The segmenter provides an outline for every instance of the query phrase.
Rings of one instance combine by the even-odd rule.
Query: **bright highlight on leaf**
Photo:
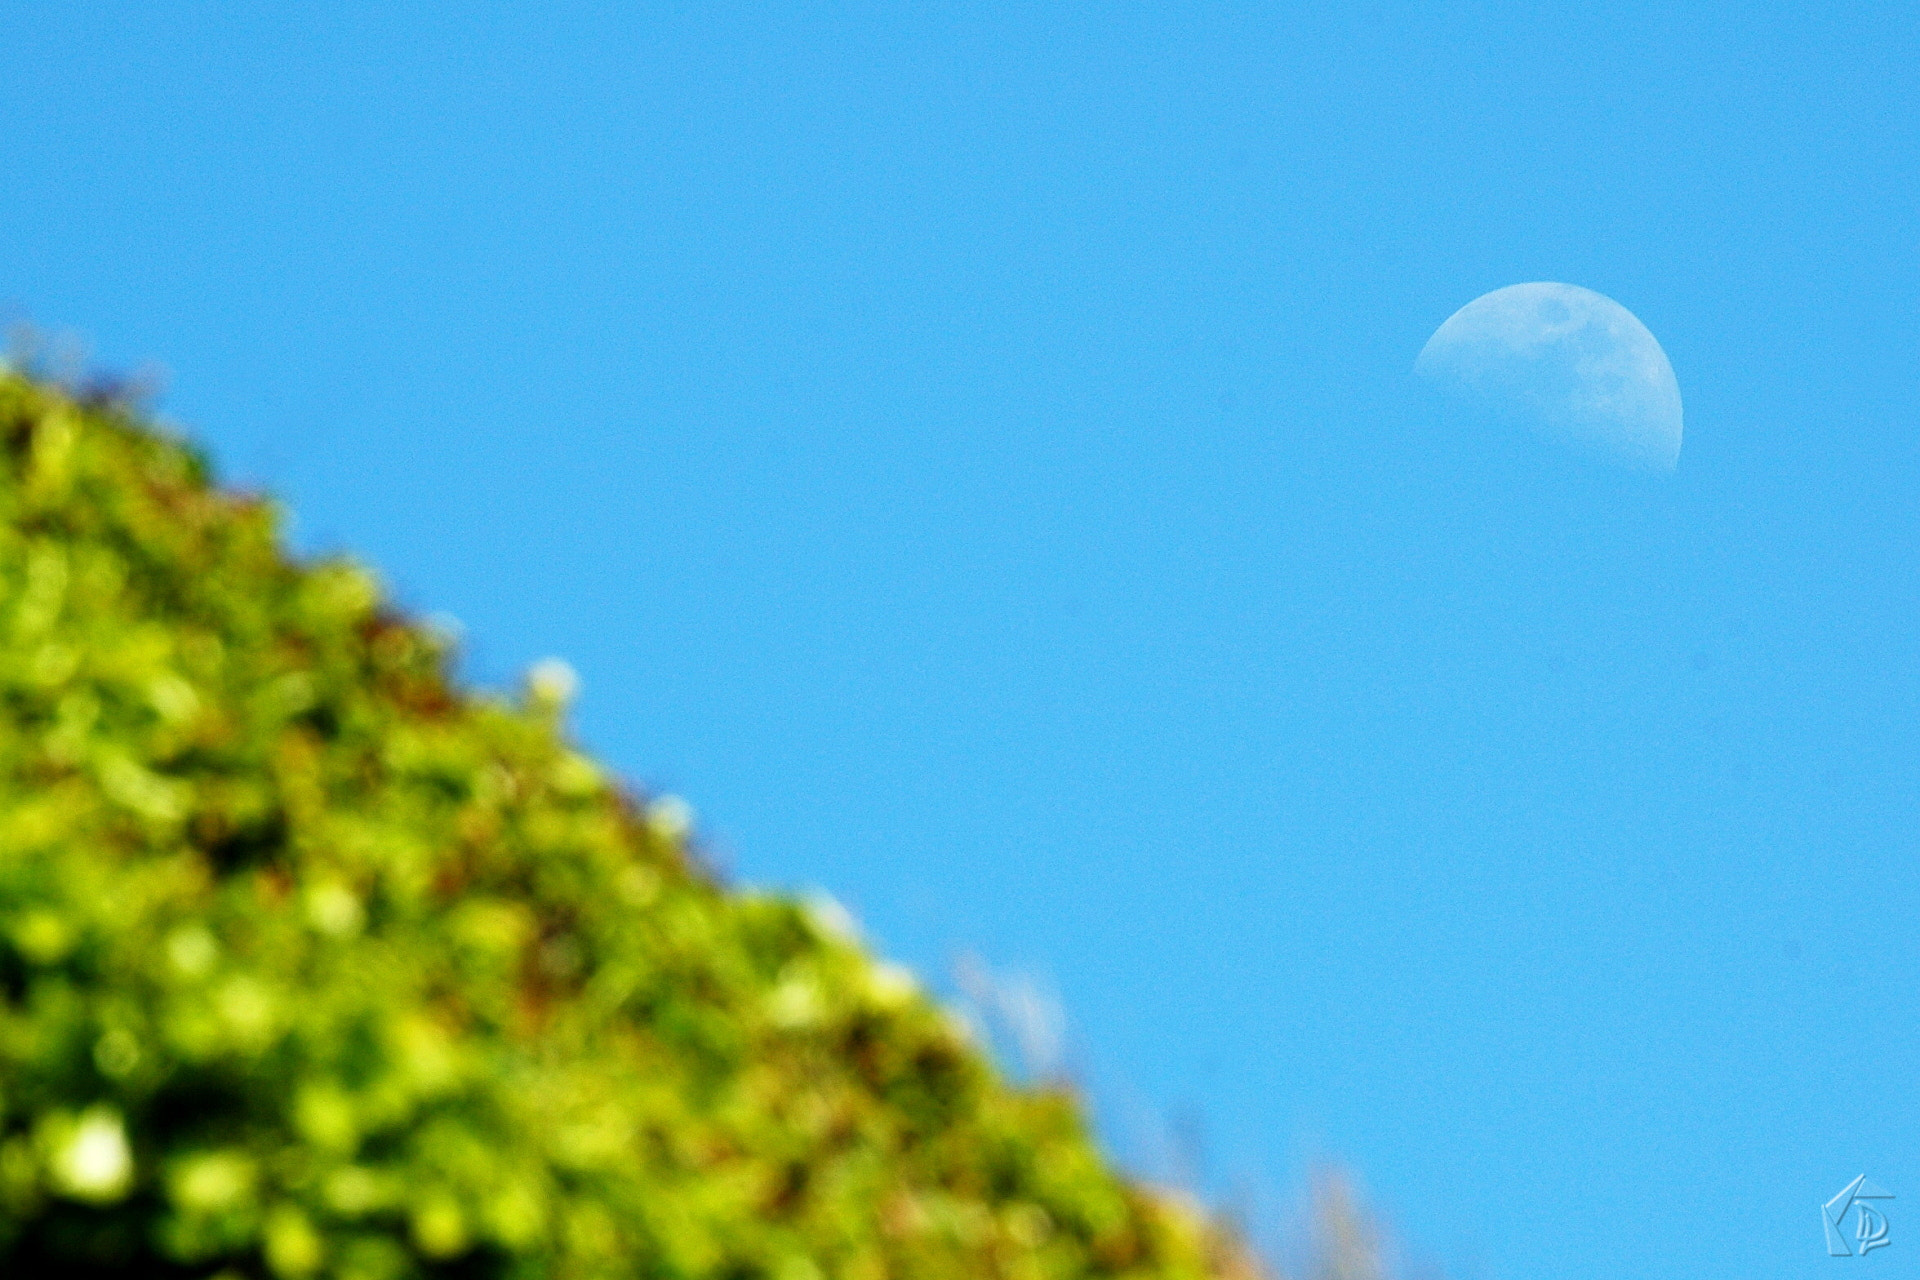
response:
[[[101,1203],[117,1200],[127,1192],[133,1172],[132,1157],[120,1115],[111,1107],[99,1106],[90,1109],[69,1126],[56,1126],[55,1131],[60,1134],[50,1163],[54,1184],[60,1192],[77,1199]]]

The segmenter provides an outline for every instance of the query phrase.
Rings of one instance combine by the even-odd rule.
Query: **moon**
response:
[[[1416,358],[1415,372],[1448,392],[1524,421],[1551,438],[1639,469],[1668,473],[1676,466],[1682,443],[1682,402],[1672,366],[1652,333],[1628,310],[1600,293],[1564,283],[1537,282],[1512,285],[1486,294],[1461,307],[1435,331]]]

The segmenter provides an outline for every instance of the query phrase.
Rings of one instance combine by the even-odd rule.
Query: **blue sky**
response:
[[[1349,1160],[1413,1252],[1462,1277],[1920,1275],[1920,1141],[1916,828],[1920,358],[1920,15],[1910,6],[1127,6],[250,6],[11,6],[0,90],[0,304],[46,331],[78,334],[102,367],[165,366],[163,410],[211,449],[228,479],[273,490],[295,511],[294,545],[368,558],[408,607],[464,622],[468,678],[501,687],[551,653],[580,670],[579,735],[636,781],[689,798],[716,855],[743,882],[827,889],[940,988],[959,953],[1054,985],[1108,1140],[1140,1168],[1160,1160],[1146,1115],[1202,1132],[1209,1194],[1250,1186],[1256,1229],[1273,1236],[1304,1161]],[[1409,371],[1431,330],[1484,291],[1530,280],[1569,281],[1619,300],[1658,336],[1686,400],[1686,445],[1670,478],[1613,469],[1433,403]],[[1861,1172],[1892,1191],[1893,1247],[1849,1263],[1824,1256],[1816,1207]]]

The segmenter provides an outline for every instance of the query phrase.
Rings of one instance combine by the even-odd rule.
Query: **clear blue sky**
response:
[[[1838,6],[983,6],[8,6],[0,94],[0,299],[16,317],[84,337],[101,366],[164,365],[164,411],[211,448],[228,478],[273,489],[297,512],[300,549],[349,549],[379,565],[405,605],[465,622],[468,677],[498,687],[550,653],[579,668],[581,737],[635,780],[684,795],[739,880],[830,890],[889,952],[939,981],[962,950],[1054,983],[1112,1144],[1150,1163],[1133,1111],[1199,1118],[1214,1195],[1248,1179],[1274,1204],[1311,1154],[1349,1159],[1415,1251],[1468,1278],[1920,1276],[1920,822],[1920,108],[1920,11],[1910,4]],[[1665,345],[1686,402],[1686,446],[1671,478],[1629,474],[1437,411],[1409,372],[1431,330],[1483,291],[1533,279],[1573,282],[1623,302]],[[1851,1263],[1824,1256],[1816,1206],[1861,1172],[1892,1190],[1893,1247]]]

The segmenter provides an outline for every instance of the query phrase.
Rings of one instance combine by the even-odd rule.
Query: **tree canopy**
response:
[[[390,607],[371,573],[342,558],[302,562],[282,548],[272,503],[214,486],[206,459],[123,400],[91,399],[10,370],[0,375],[0,1270],[9,1276],[710,1277],[732,1280],[1050,1280],[1062,1276],[1193,1280],[1255,1273],[1233,1237],[1183,1201],[1132,1185],[1101,1157],[1070,1089],[1014,1087],[905,970],[874,958],[828,914],[787,897],[730,890],[702,867],[672,806],[648,805],[568,740],[564,682],[546,673],[513,698],[459,688],[445,637]]]

